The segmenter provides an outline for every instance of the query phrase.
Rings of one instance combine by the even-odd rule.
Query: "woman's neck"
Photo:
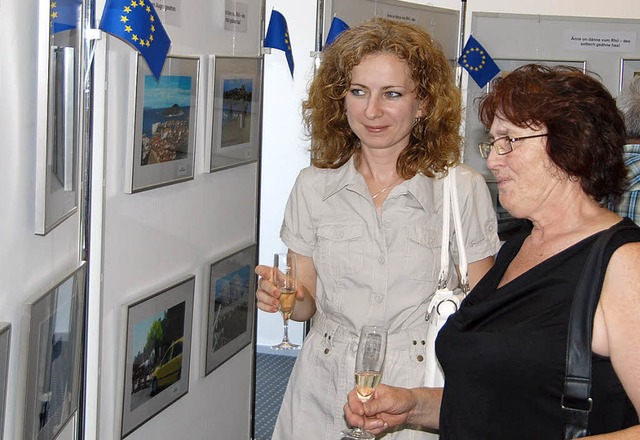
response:
[[[356,158],[356,168],[365,178],[368,183],[370,179],[381,186],[388,185],[398,179],[397,168],[397,161],[398,155],[380,152],[376,152],[360,151]]]

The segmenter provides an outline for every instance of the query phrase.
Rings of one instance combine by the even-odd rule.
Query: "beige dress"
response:
[[[317,271],[317,312],[291,375],[273,435],[273,440],[334,440],[342,438],[339,432],[347,426],[342,413],[347,394],[354,386],[354,368],[359,329],[366,324],[387,326],[390,331],[382,382],[396,386],[415,387],[423,385],[425,349],[425,313],[429,298],[434,293],[438,275],[442,220],[442,181],[419,175],[392,188],[378,214],[364,180],[351,161],[334,170],[311,167],[301,170],[286,207],[281,236],[286,246],[299,254],[312,257]],[[495,254],[499,247],[496,218],[483,176],[462,165],[458,177],[458,187],[468,261],[472,262]],[[385,435],[385,439],[421,439],[434,438],[429,434],[411,429]],[[456,241],[452,235],[452,260],[457,262]]]

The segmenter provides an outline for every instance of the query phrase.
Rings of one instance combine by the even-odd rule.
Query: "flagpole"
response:
[[[462,85],[462,75],[463,71],[462,67],[457,62],[458,57],[462,54],[462,50],[464,46],[464,42],[465,28],[466,18],[467,0],[461,0],[461,8],[459,22],[459,38],[456,58],[456,79],[457,85],[460,89]]]
[[[314,74],[318,67],[319,67],[321,50],[322,50],[322,43],[324,23],[324,0],[317,0],[316,21],[316,29],[315,50],[311,52],[311,56],[314,61]]]
[[[322,44],[324,21],[324,0],[317,0],[316,25],[316,32],[315,51],[319,53],[322,49]]]

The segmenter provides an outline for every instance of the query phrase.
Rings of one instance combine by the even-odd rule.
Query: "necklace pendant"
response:
[[[397,180],[386,186],[379,191],[370,197],[372,197],[372,199],[376,199],[379,196],[384,193],[389,189],[393,187],[402,180],[399,177]]]

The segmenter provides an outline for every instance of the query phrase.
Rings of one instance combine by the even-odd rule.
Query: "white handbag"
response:
[[[464,297],[469,292],[468,273],[468,266],[462,231],[461,218],[457,194],[456,175],[457,168],[451,168],[443,183],[443,226],[442,230],[441,267],[436,291],[427,309],[425,318],[428,322],[426,341],[426,360],[425,387],[442,387],[444,383],[444,376],[435,353],[435,340],[438,333],[451,314],[455,313]],[[448,287],[449,269],[449,246],[450,218],[451,210],[453,210],[453,220],[459,257],[460,286],[452,290]]]

